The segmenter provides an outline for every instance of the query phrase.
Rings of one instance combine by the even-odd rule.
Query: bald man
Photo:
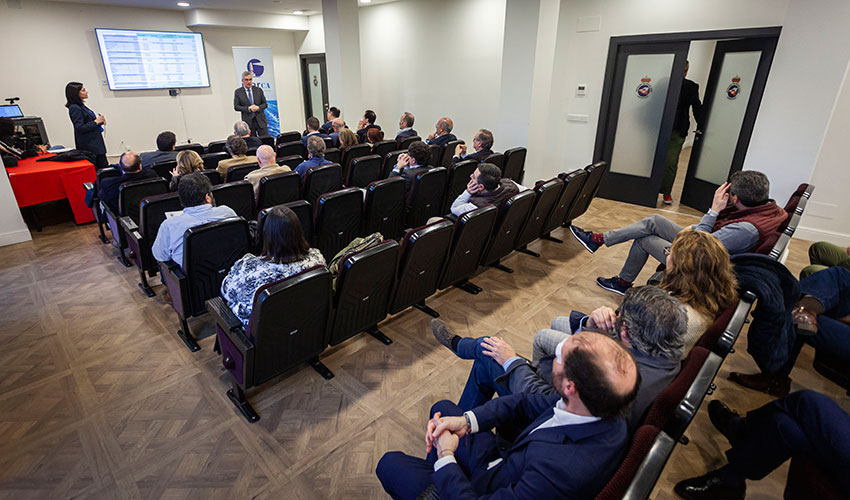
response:
[[[440,401],[432,407],[425,438],[427,459],[411,457],[400,452],[391,452],[384,455],[378,464],[376,472],[385,490],[395,499],[410,499],[426,497],[434,490],[442,500],[480,497],[528,499],[557,498],[593,498],[615,472],[626,451],[628,434],[623,417],[636,395],[640,380],[638,369],[631,355],[618,341],[599,333],[584,331],[571,336],[559,347],[551,378],[557,394],[548,395],[522,393],[497,398],[466,412],[449,401]],[[497,428],[511,427],[521,431],[513,442],[509,442],[488,431]]]
[[[339,137],[340,131],[345,128],[345,121],[341,118],[337,117],[331,121],[332,131],[329,136],[333,141],[334,146],[337,147],[339,146]]]
[[[267,145],[262,145],[257,150],[256,154],[260,168],[251,172],[245,176],[245,180],[250,181],[254,188],[255,197],[258,195],[260,183],[263,178],[272,175],[292,171],[289,167],[276,165],[276,154],[273,148]]]
[[[440,146],[444,146],[451,141],[457,140],[456,136],[451,133],[453,126],[453,121],[447,117],[441,117],[435,125],[435,132],[429,135],[426,141],[429,144],[435,144]]]

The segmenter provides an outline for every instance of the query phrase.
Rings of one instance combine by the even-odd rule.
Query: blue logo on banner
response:
[[[262,75],[264,71],[264,66],[258,63],[262,62],[258,59],[250,59],[247,64],[247,70],[252,72],[256,76],[258,77]]]

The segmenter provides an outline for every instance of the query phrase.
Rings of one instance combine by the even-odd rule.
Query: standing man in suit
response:
[[[268,106],[262,89],[253,85],[253,74],[249,71],[244,71],[242,75],[242,85],[234,91],[234,109],[241,112],[241,116],[242,120],[249,124],[252,135],[260,136],[268,134],[267,129],[267,123],[265,115],[265,110]]]
[[[437,121],[435,128],[435,132],[429,135],[426,141],[429,144],[435,144],[441,146],[445,146],[445,144],[451,141],[457,140],[456,136],[451,133],[453,126],[453,121],[447,117],[442,117]]]
[[[417,131],[412,128],[413,127],[415,118],[413,114],[405,111],[400,117],[399,126],[399,130],[395,139],[399,147],[402,140],[407,137],[412,137],[418,135]]]
[[[673,130],[668,149],[665,165],[664,176],[659,191],[663,196],[663,203],[669,205],[673,203],[672,194],[672,187],[676,177],[680,153],[690,127],[689,108],[692,108],[697,125],[696,135],[701,135],[703,114],[702,107],[699,97],[699,85],[686,78],[690,62],[686,62],[684,75],[676,110]]]
[[[456,146],[453,158],[453,163],[457,163],[464,160],[474,160],[482,163],[489,155],[493,154],[492,148],[494,140],[492,132],[486,129],[480,129],[473,139],[473,147],[476,152],[466,155],[467,147],[464,143]]]
[[[425,435],[427,460],[395,452],[386,453],[377,465],[376,472],[385,490],[395,499],[420,498],[434,491],[444,500],[481,497],[535,500],[545,498],[593,498],[615,472],[626,450],[628,435],[623,417],[636,395],[640,378],[634,359],[619,342],[603,334],[584,331],[565,339],[553,364],[552,381],[557,393],[548,396],[522,393],[496,398],[465,413],[450,401],[440,401],[432,407]],[[521,431],[512,443],[488,431],[497,427],[502,431]]]

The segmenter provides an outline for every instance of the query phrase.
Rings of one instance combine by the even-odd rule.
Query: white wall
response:
[[[155,137],[161,130],[173,130],[181,142],[191,141],[204,143],[225,138],[240,115],[232,109],[233,90],[240,84],[235,76],[231,47],[235,45],[272,46],[274,53],[276,82],[282,130],[300,130],[303,125],[303,102],[301,96],[294,32],[280,30],[206,27],[193,30],[203,33],[211,85],[205,89],[184,89],[180,97],[169,97],[166,89],[113,92],[100,83],[105,77],[93,29],[99,27],[188,31],[183,13],[179,11],[23,0],[21,9],[8,8],[4,1],[0,6],[0,46],[12,48],[28,61],[25,72],[9,71],[9,64],[0,74],[0,96],[18,95],[22,98],[20,103],[26,114],[41,116],[44,120],[51,143],[73,146],[73,133],[64,104],[64,84],[71,80],[82,81],[90,92],[89,107],[107,117],[105,138],[109,155],[117,155],[126,149],[147,150],[155,148]]]
[[[454,120],[454,134],[470,143],[475,132],[481,128],[495,128],[498,120],[505,0],[433,0],[426,2],[414,0],[400,1],[360,8],[360,39],[363,105],[375,110],[387,137],[393,138],[398,129],[398,120],[403,111],[411,111],[416,118],[414,127],[423,138],[433,131],[436,121],[445,114]],[[356,123],[359,116],[344,110],[348,123]],[[505,149],[501,142],[495,130],[495,149]]]
[[[0,176],[0,246],[4,246],[31,240],[31,235],[21,215],[21,213],[14,198],[9,179],[5,172],[3,161],[0,158],[0,168],[3,173]]]
[[[313,15],[308,17],[308,31],[303,33],[296,33],[295,37],[298,47],[298,54],[316,54],[325,52],[325,47],[323,17],[320,15]]]

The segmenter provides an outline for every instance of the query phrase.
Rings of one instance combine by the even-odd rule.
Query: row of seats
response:
[[[714,380],[725,358],[733,349],[756,298],[750,291],[744,291],[738,301],[730,305],[708,328],[684,361],[679,375],[656,399],[650,409],[645,420],[635,433],[626,457],[614,476],[596,498],[600,500],[626,499],[631,500],[643,500],[648,499],[678,441],[687,444],[685,432],[698,411],[706,395],[712,394],[715,388]],[[768,243],[757,249],[756,253],[768,254],[774,260],[787,253],[787,247],[814,187],[803,183],[791,197],[785,207],[788,217]]]

